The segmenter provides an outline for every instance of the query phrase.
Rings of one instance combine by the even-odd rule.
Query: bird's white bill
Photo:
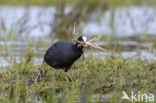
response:
[[[87,41],[87,37],[85,36],[82,37],[82,38],[85,43]]]

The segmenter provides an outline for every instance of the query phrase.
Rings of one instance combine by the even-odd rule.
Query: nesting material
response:
[[[102,36],[100,34],[99,36],[92,39],[88,41],[84,41],[72,40],[76,43],[78,43],[78,47],[82,47],[81,46],[85,47],[89,47],[89,46],[94,48],[97,49],[101,50],[106,52],[106,50],[99,46],[101,45],[99,44],[94,43],[100,40]]]

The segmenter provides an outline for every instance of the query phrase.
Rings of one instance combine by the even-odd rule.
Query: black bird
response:
[[[46,61],[46,65],[47,64],[54,68],[55,69],[63,69],[65,72],[69,72],[68,71],[72,65],[76,60],[80,58],[80,57],[83,53],[83,49],[84,47],[82,46],[78,47],[78,43],[75,43],[71,41],[59,41],[55,43],[46,51],[46,52],[44,56],[44,58],[41,68],[41,70],[43,69],[43,65]],[[88,39],[84,36],[81,36],[76,40],[81,41],[85,41]],[[41,75],[42,71],[40,71],[39,75],[37,76]]]
[[[65,72],[69,72],[68,71],[74,62],[82,55],[83,51],[83,46],[79,47],[76,45],[78,44],[71,41],[59,41],[55,43],[47,50],[47,51],[44,56],[44,60],[46,63],[47,64],[54,68],[55,69],[64,69]],[[77,40],[80,41],[86,41],[86,37],[84,36],[79,37]]]

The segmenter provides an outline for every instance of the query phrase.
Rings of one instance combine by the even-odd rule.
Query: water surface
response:
[[[14,62],[12,61],[20,62],[20,58],[25,55],[27,49],[31,47],[36,55],[34,59],[35,64],[41,64],[43,56],[48,47],[54,42],[58,40],[57,39],[46,37],[53,28],[52,24],[54,23],[54,15],[56,11],[54,7],[15,7],[1,6],[0,9],[0,24],[1,22],[0,29],[0,66],[5,67]],[[110,35],[110,39],[113,35],[119,37],[129,36],[130,38],[139,35],[138,37],[143,37],[138,34],[144,34],[148,36],[156,34],[156,8],[150,7],[131,7],[127,8],[118,8],[114,10],[109,9],[105,12],[104,12],[101,17],[98,21],[99,14],[94,12],[88,23],[81,23],[82,29],[82,33],[88,36],[100,34],[106,35]],[[93,55],[100,57],[104,57],[113,56],[120,57],[137,59],[138,58],[144,60],[156,60],[156,54],[155,50],[152,46],[151,42],[147,42],[143,43],[134,39],[128,39],[123,41],[113,40],[109,40],[109,43],[104,40],[98,43],[104,44],[106,48],[110,51],[104,53],[100,51],[86,51],[84,56]],[[12,36],[8,36],[11,30],[16,30],[15,41]],[[120,53],[119,51],[113,52],[111,47],[121,48]],[[68,13],[70,10],[70,8],[66,8],[65,12]],[[153,35],[152,40],[154,39],[155,35],[154,37]],[[113,25],[111,22],[113,19]]]

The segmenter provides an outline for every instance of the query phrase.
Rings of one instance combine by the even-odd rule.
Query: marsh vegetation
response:
[[[130,95],[131,91],[143,93],[153,93],[156,97],[156,31],[155,27],[156,23],[155,0],[130,0],[92,0],[85,0],[85,2],[82,0],[75,1],[69,0],[44,0],[24,0],[18,1],[16,0],[0,1],[1,4],[6,6],[0,6],[0,102],[3,103],[68,103],[129,103],[129,100],[121,100],[124,90]],[[66,80],[64,71],[53,69],[47,65],[44,68],[46,72],[44,76],[44,79],[36,84],[33,83],[36,78],[45,52],[50,45],[59,40],[71,40],[77,38],[80,34],[85,34],[90,39],[100,34],[103,38],[98,43],[103,45],[102,47],[109,51],[108,52],[104,52],[89,48],[86,49],[84,55],[84,60],[82,56],[70,69],[69,74],[71,78],[70,82]],[[76,20],[77,24],[75,35],[72,35],[73,25]]]

